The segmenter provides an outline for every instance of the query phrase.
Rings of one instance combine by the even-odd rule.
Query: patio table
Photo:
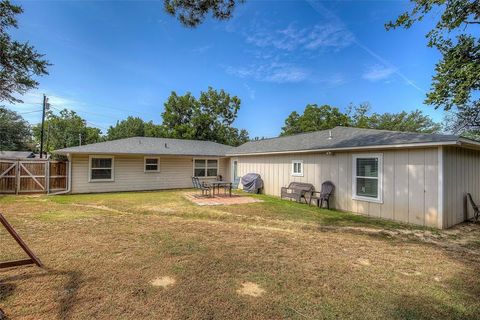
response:
[[[215,194],[215,189],[217,189],[217,194],[221,193],[220,192],[220,187],[228,188],[230,198],[232,195],[232,182],[226,181],[212,181],[208,183],[212,186],[212,196],[216,195]]]

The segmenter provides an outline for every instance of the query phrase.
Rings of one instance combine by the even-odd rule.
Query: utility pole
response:
[[[83,145],[82,144],[82,135],[83,134],[79,133],[79,146]]]
[[[48,100],[45,94],[43,96],[43,102],[42,121],[41,125],[40,150],[40,158],[43,158],[43,148],[44,128],[45,116]]]

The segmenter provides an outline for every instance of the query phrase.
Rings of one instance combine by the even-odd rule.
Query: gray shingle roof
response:
[[[33,152],[29,151],[0,151],[0,158],[17,159],[32,159],[36,157],[36,156]]]
[[[280,152],[293,151],[316,150],[347,148],[352,148],[375,146],[385,146],[422,143],[446,143],[458,141],[459,137],[454,135],[412,133],[382,130],[364,129],[348,127],[336,127],[331,130],[331,139],[329,139],[330,134],[330,130],[326,130],[281,137],[248,142],[232,150],[230,154],[235,155],[258,153]]]
[[[55,152],[59,154],[76,153],[109,154],[136,154],[159,155],[178,155],[201,156],[224,156],[233,147],[213,142],[204,141],[159,138],[143,137],[128,138],[68,148],[58,150]]]
[[[439,134],[426,134],[381,130],[365,129],[346,127],[336,127],[331,130],[326,130],[248,142],[238,147],[233,147],[212,142],[204,141],[142,137],[134,137],[57,150],[56,153],[63,154],[71,153],[114,154],[176,155],[201,156],[224,156],[261,153],[268,153],[296,151],[350,149],[366,147],[390,147],[394,145],[407,145],[436,143],[443,144],[456,144],[459,140],[459,136]]]

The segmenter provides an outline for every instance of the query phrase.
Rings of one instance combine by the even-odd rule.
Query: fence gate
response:
[[[16,193],[17,187],[17,161],[0,160],[0,193]]]
[[[0,193],[49,193],[61,191],[67,189],[67,162],[61,161],[37,160],[0,160]]]

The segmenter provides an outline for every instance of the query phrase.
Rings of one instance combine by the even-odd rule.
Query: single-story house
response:
[[[327,130],[248,142],[238,147],[232,147],[212,142],[157,138],[135,137],[58,150],[57,153],[67,155],[71,165],[69,192],[76,193],[147,190],[191,187],[191,176],[198,176],[205,180],[215,179],[218,174],[231,181],[249,172],[259,173],[264,181],[264,193],[279,197],[281,187],[295,181],[312,183],[318,191],[323,181],[331,180],[336,187],[332,205],[337,209],[414,224],[442,228],[446,228],[461,222],[472,215],[471,208],[465,203],[465,193],[470,192],[476,200],[480,200],[480,143],[454,135],[412,133],[341,127]]]

